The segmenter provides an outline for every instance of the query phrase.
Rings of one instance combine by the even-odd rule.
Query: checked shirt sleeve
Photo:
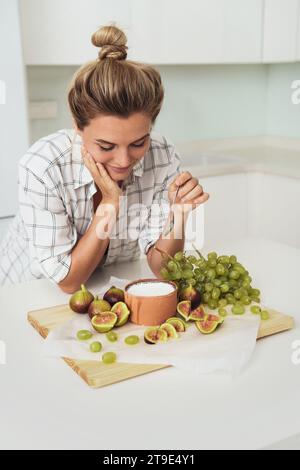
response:
[[[59,196],[57,190],[53,186],[53,182],[47,180],[47,175],[43,175],[42,178],[34,174],[28,167],[19,165],[19,200],[21,216],[25,225],[27,237],[31,254],[38,261],[42,274],[54,283],[58,283],[65,278],[69,271],[71,264],[71,252],[77,240],[77,233],[76,228],[72,223],[67,213],[62,200]]]

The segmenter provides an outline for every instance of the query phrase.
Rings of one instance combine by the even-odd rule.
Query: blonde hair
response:
[[[91,40],[93,45],[100,48],[97,60],[84,64],[74,75],[68,90],[68,101],[70,110],[77,127],[81,130],[89,124],[90,120],[101,114],[127,117],[136,112],[141,112],[149,116],[153,125],[161,108],[164,96],[164,90],[159,72],[153,67],[143,63],[126,60],[127,54],[127,38],[124,32],[113,24],[109,26],[103,26],[93,34]]]

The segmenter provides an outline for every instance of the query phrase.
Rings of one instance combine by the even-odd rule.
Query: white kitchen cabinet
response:
[[[25,63],[29,65],[67,65],[80,64],[97,58],[97,50],[91,43],[90,39],[92,34],[102,25],[115,21],[124,29],[125,33],[129,35],[130,13],[129,0],[111,0],[107,2],[103,0],[89,0],[85,2],[81,0],[20,0]]]
[[[17,172],[18,161],[28,148],[29,142],[26,86],[25,71],[22,54],[18,4],[18,0],[2,0],[0,7],[0,79],[2,92],[0,98],[0,135],[1,139],[0,156],[0,173],[1,177],[0,194],[0,218],[8,217],[16,213],[18,205]]]
[[[261,62],[262,18],[262,0],[184,0],[109,0],[89,0],[85,3],[80,0],[20,0],[25,62],[29,65],[49,65],[53,64],[78,65],[97,57],[97,52],[90,42],[91,35],[99,26],[114,21],[123,28],[128,37],[129,52],[127,58],[158,64],[179,64]]]
[[[133,57],[137,60],[143,60],[147,62],[172,64],[215,63],[259,62],[261,58],[261,44],[262,0],[199,0],[186,0],[183,4],[182,0],[131,0],[131,6]]]
[[[264,18],[263,53],[263,63],[278,62],[286,62],[295,61],[297,57],[297,41],[298,29],[299,7],[299,0],[265,0]]]
[[[300,249],[300,180],[296,178],[291,178],[264,173],[262,178],[260,191],[261,197],[261,208],[260,217],[258,220],[258,229],[260,236],[278,242],[280,242]]]

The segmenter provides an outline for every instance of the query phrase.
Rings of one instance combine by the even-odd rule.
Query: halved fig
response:
[[[117,327],[123,326],[128,320],[130,313],[130,311],[127,306],[125,302],[121,302],[121,301],[114,304],[111,310],[113,312],[117,315],[118,319],[115,325]]]
[[[160,329],[160,327],[150,327],[145,330],[144,335],[144,339],[146,343],[151,344],[155,344],[159,342],[167,342],[168,340],[168,336],[167,332],[163,329]]]
[[[204,309],[200,306],[197,307],[197,308],[191,311],[189,318],[191,320],[198,321],[205,318],[205,314],[206,316]]]
[[[175,328],[172,324],[166,322],[161,325],[160,328],[166,331],[168,336],[168,339],[173,339],[178,338],[178,334]]]
[[[187,321],[189,320],[189,316],[191,312],[191,301],[187,300],[183,301],[182,301],[177,304],[177,311],[180,316],[185,320]]]
[[[93,327],[97,332],[101,333],[105,333],[111,330],[115,325],[118,319],[117,315],[113,312],[109,311],[107,312],[103,312],[99,314],[94,316],[91,321]]]
[[[196,321],[196,326],[199,331],[203,334],[210,334],[214,332],[218,326],[222,324],[224,320],[224,319],[215,315],[206,315],[205,318],[199,321]]]
[[[187,329],[186,328],[184,321],[179,318],[175,317],[172,317],[168,319],[167,318],[166,323],[167,323],[172,325],[178,333],[183,332]]]

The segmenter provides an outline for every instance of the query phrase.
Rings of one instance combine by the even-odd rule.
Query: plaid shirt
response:
[[[55,133],[40,139],[32,145],[19,162],[19,209],[0,245],[0,285],[47,277],[56,284],[65,278],[70,268],[72,250],[77,242],[86,232],[94,216],[93,197],[97,189],[89,170],[84,165],[81,154],[81,137],[72,129],[62,129]],[[152,131],[149,150],[135,166],[130,176],[123,184],[124,193],[116,226],[111,236],[107,252],[98,266],[104,266],[117,262],[134,260],[139,258],[141,251],[145,254],[160,236],[169,213],[168,190],[169,184],[180,171],[180,161],[173,144],[157,133]],[[128,238],[128,228],[133,226],[137,235]]]

